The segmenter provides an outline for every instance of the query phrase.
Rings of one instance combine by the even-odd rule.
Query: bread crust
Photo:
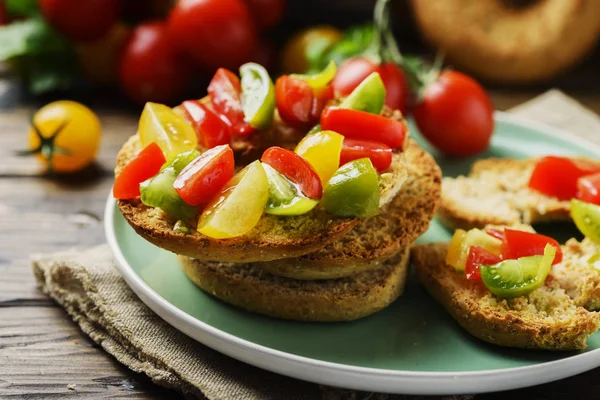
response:
[[[383,309],[399,297],[403,293],[408,267],[409,249],[406,248],[374,270],[339,279],[311,281],[303,281],[275,276],[250,264],[220,263],[209,263],[182,256],[178,256],[184,272],[202,290],[226,302],[249,311],[280,318],[303,321],[332,322],[350,321],[365,317]]]
[[[381,211],[380,215],[363,220],[347,234],[319,250],[300,257],[256,263],[257,266],[274,274],[296,279],[333,279],[351,275],[376,268],[403,248],[409,246],[422,234],[426,231],[438,207],[441,191],[441,171],[432,156],[420,148],[415,142],[411,142],[405,152],[408,176],[399,194],[386,206]]]
[[[580,350],[586,347],[587,338],[600,327],[600,316],[575,305],[566,293],[561,289],[556,281],[550,281],[527,296],[506,300],[496,299],[481,283],[469,281],[445,264],[446,243],[435,243],[412,247],[411,259],[416,268],[417,276],[430,294],[443,306],[462,327],[475,337],[490,343],[503,346],[533,349],[556,350]]]

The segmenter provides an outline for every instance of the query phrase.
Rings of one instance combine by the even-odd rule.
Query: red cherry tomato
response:
[[[183,169],[174,182],[173,186],[182,199],[188,204],[192,206],[197,206],[201,204],[208,203],[233,176],[235,167],[234,155],[232,149],[227,145],[221,145],[208,150],[195,159]]]
[[[188,83],[191,71],[188,64],[177,55],[168,40],[164,24],[156,22],[139,25],[135,28],[125,46],[120,62],[119,70],[120,82],[125,92],[134,100],[141,103],[149,101],[164,103],[169,103],[181,95]]]
[[[166,161],[164,156],[159,146],[154,142],[145,148],[126,165],[117,177],[113,189],[113,196],[117,199],[130,199],[140,196],[139,184],[156,175],[162,166]]]
[[[261,161],[269,165],[283,175],[292,182],[298,186],[302,194],[311,199],[319,199],[322,195],[322,188],[321,181],[317,173],[307,161],[292,151],[275,146],[266,150],[262,156]]]
[[[182,103],[182,108],[185,112],[188,120],[192,122],[198,136],[199,143],[204,147],[209,149],[219,145],[229,144],[231,139],[231,127],[219,117],[210,107],[195,100],[189,100]]]
[[[212,79],[208,87],[208,93],[214,109],[228,121],[234,134],[241,135],[248,135],[254,132],[254,129],[246,122],[242,107],[241,96],[241,84],[239,78],[232,72],[224,68],[219,68]]]
[[[193,58],[201,65],[211,70],[221,67],[235,68],[244,62],[248,61],[254,51],[257,41],[256,29],[250,13],[244,1],[240,0],[179,0],[171,12],[168,19],[168,27],[171,43],[183,52]]]
[[[352,139],[345,138],[344,140],[340,157],[340,165],[346,164],[348,162],[358,159],[368,157],[371,161],[374,167],[380,172],[384,171],[391,165],[392,159],[392,149],[385,144],[372,141]]]
[[[576,162],[566,157],[550,156],[546,156],[537,161],[528,184],[530,188],[546,195],[558,198],[560,200],[569,200],[577,196],[577,180],[584,176],[600,171],[600,167]]]
[[[505,228],[504,233],[504,238],[502,246],[502,259],[507,260],[536,255],[543,255],[545,246],[549,244],[556,247],[557,251],[553,263],[553,265],[562,261],[562,251],[558,242],[553,238],[539,234]]]
[[[333,99],[334,95],[334,91],[332,85],[328,85],[318,89],[313,89],[313,102],[311,110],[311,114],[310,123],[313,126],[318,122],[323,111],[329,102]]]
[[[323,130],[332,130],[346,137],[353,139],[359,139],[375,141],[383,143],[395,149],[402,148],[406,137],[406,127],[404,122],[391,119],[381,116],[362,111],[333,107],[329,107],[321,114],[321,125]]]
[[[107,33],[109,29],[117,20],[119,9],[119,0],[40,0],[39,5],[42,13],[49,23],[70,40],[77,41],[91,41],[100,39]]]
[[[582,177],[577,180],[577,193],[576,197],[581,200],[585,202],[596,204],[600,204],[600,173],[594,173],[596,174],[587,175]]]
[[[278,78],[275,85],[276,93],[276,103],[277,109],[282,119],[290,125],[301,129],[309,127],[312,121],[312,110],[314,98],[313,90],[306,81],[285,75]]]
[[[275,27],[282,19],[284,13],[285,5],[284,0],[245,0],[248,4],[255,21],[260,29],[267,29]]]
[[[476,81],[469,77],[456,71],[447,70],[442,72],[437,80],[425,87],[422,101],[413,107],[413,114],[419,130],[424,137],[435,147],[443,153],[452,156],[473,156],[483,151],[488,147],[494,127],[493,107],[488,95]]]
[[[481,277],[479,267],[481,265],[493,265],[501,262],[501,258],[494,254],[481,247],[477,246],[471,246],[466,260],[465,269],[465,275],[468,280],[475,280],[480,281]]]
[[[347,96],[369,75],[374,72],[379,73],[386,89],[386,95],[385,104],[392,109],[399,109],[404,115],[408,111],[408,107],[410,98],[410,88],[404,73],[401,68],[392,63],[386,63],[379,65],[364,57],[355,57],[344,61],[340,66],[332,83],[335,90],[343,96]]]

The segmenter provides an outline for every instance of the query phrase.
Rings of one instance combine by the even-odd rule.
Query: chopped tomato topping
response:
[[[322,186],[321,181],[317,173],[309,163],[297,154],[289,150],[284,149],[280,147],[271,147],[264,152],[261,161],[269,165],[288,179],[293,183],[297,185],[304,196],[313,199],[321,198],[322,194]]]
[[[551,156],[547,156],[540,159],[537,163],[528,184],[530,188],[546,195],[558,198],[560,200],[569,200],[577,196],[577,182],[579,178],[600,171],[599,166],[588,163],[577,162],[566,157]]]
[[[322,111],[326,105],[333,97],[333,89],[330,85],[317,89],[313,89],[305,80],[291,76],[285,75],[278,78],[275,85],[276,97],[276,106],[281,117],[285,122],[294,127],[301,129],[309,128],[317,124]]]
[[[502,249],[502,259],[519,259],[517,258],[538,255],[543,255],[545,246],[549,244],[556,247],[556,254],[554,258],[553,264],[556,264],[562,261],[562,251],[558,242],[553,238],[540,234],[505,228]]]
[[[191,122],[195,129],[197,134],[199,143],[204,147],[209,149],[219,145],[229,144],[231,139],[231,127],[218,116],[213,109],[197,100],[189,100],[183,102],[181,106],[187,119]]]
[[[340,159],[340,165],[342,165],[359,158],[369,158],[376,169],[381,172],[387,169],[391,165],[392,159],[392,150],[388,145],[381,143],[372,141],[344,138]]]
[[[154,176],[159,172],[161,167],[166,161],[164,156],[159,146],[154,141],[146,147],[127,164],[116,178],[113,190],[113,196],[117,199],[130,199],[140,196],[140,191],[139,187],[140,183]]]
[[[577,182],[577,191],[576,198],[588,203],[600,205],[600,172],[593,174],[584,176],[579,178]]]
[[[493,265],[498,263],[502,261],[500,257],[492,253],[481,247],[477,246],[471,246],[466,260],[465,271],[465,275],[468,280],[481,280],[481,277],[479,269],[479,265]]]
[[[219,68],[212,79],[208,87],[208,93],[214,109],[228,121],[234,134],[241,135],[249,135],[255,131],[249,123],[245,121],[245,117],[242,106],[241,95],[241,84],[239,78],[232,72],[224,68]]]
[[[216,195],[226,182],[232,178],[234,173],[234,155],[232,149],[227,145],[221,145],[208,150],[192,161],[182,170],[175,180],[173,186],[181,198],[189,205],[196,206],[209,202]]]
[[[333,107],[329,107],[321,114],[321,123],[322,129],[328,130],[332,130],[350,139],[360,139],[381,142],[395,149],[402,148],[406,137],[406,127],[404,122],[362,111]]]
[[[504,234],[503,230],[491,228],[490,229],[486,229],[485,232],[489,235],[495,238],[502,240],[504,240]]]

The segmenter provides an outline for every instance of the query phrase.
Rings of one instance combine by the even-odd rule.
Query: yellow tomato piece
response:
[[[245,234],[255,227],[262,215],[269,198],[269,184],[267,176],[260,161],[254,161],[234,176],[223,188],[220,193],[204,210],[199,220],[198,227],[199,232],[211,238],[221,239],[237,237]]]
[[[491,236],[479,229],[472,229],[467,232],[458,228],[455,232],[451,240],[446,256],[446,264],[454,267],[457,271],[461,272],[465,270],[466,260],[468,256],[470,248],[473,246],[479,246],[492,253],[499,256],[501,253],[502,240]]]
[[[72,101],[57,101],[48,104],[37,111],[33,118],[33,123],[44,138],[48,138],[58,131],[54,144],[56,150],[52,156],[51,163],[53,170],[59,173],[77,171],[89,165],[95,158],[99,148],[101,133],[101,124],[95,113],[82,104]],[[28,132],[28,140],[30,149],[37,149],[40,145],[40,140],[33,126]],[[43,163],[48,164],[44,154],[38,154],[39,158]]]
[[[311,164],[319,176],[324,186],[339,168],[340,158],[344,137],[336,132],[330,131],[322,131],[317,133],[308,135],[303,138],[296,147],[295,152]]]
[[[140,118],[138,130],[142,147],[145,147],[155,141],[168,159],[177,154],[197,147],[197,138],[195,130],[187,120],[167,106],[160,104],[147,102]]]

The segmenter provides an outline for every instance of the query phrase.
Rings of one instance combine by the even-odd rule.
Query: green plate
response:
[[[113,199],[109,196],[105,218],[106,235],[123,276],[144,302],[170,324],[199,341],[223,353],[259,367],[309,381],[354,389],[412,394],[427,394],[470,393],[511,389],[556,380],[600,366],[600,334],[591,336],[587,351],[560,353],[508,349],[487,344],[468,335],[412,278],[409,282],[404,295],[386,309],[368,318],[348,323],[302,323],[269,318],[234,308],[200,291],[182,272],[174,254],[155,247],[138,236],[120,214]],[[490,149],[480,157],[506,157],[521,158],[547,154],[597,156],[600,152],[596,146],[543,126],[520,120],[507,114],[497,113],[495,134]],[[474,159],[450,159],[436,157],[446,177],[466,173]],[[418,242],[449,240],[451,234],[435,220]],[[551,234],[572,237],[577,231],[570,225],[549,227]]]

